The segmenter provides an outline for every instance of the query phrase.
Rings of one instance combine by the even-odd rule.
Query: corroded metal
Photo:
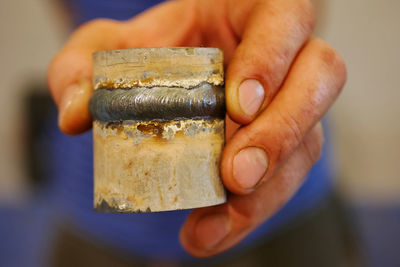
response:
[[[225,201],[225,193],[220,179],[210,179],[210,177],[219,177],[219,161],[223,144],[224,120],[217,119],[212,121],[196,120],[191,120],[164,122],[134,123],[107,125],[95,121],[94,128],[95,156],[106,159],[105,164],[95,167],[95,207],[104,211],[130,212],[144,212],[182,209],[214,205]]]
[[[224,142],[223,56],[220,50],[213,48],[148,48],[97,52],[94,56],[94,84],[96,90],[90,102],[90,110],[95,120],[93,124],[94,148],[94,204],[96,210],[106,212],[148,212],[194,208],[219,204],[226,201],[226,194],[219,176],[219,164]]]
[[[222,51],[216,48],[188,47],[189,48],[164,47],[159,48],[143,48],[103,51],[95,53],[93,57],[94,83],[94,89],[105,88],[112,88],[153,87],[159,86],[189,88],[195,87],[204,82],[218,86],[224,84],[223,69],[223,55]]]

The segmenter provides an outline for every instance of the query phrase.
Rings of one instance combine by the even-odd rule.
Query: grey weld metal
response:
[[[198,86],[188,89],[177,87],[153,87],[149,88],[143,87],[135,87],[127,89],[110,89],[104,88],[95,90],[91,98],[89,108],[94,120],[105,122],[112,122],[125,120],[144,121],[158,120],[161,121],[178,120],[188,118],[192,119],[199,118],[223,118],[225,113],[224,91],[223,87],[214,85],[204,82]]]

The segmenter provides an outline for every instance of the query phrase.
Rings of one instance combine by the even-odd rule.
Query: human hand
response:
[[[322,144],[322,131],[319,121],[337,97],[346,79],[345,65],[339,55],[323,41],[310,37],[315,19],[313,8],[308,0],[247,0],[176,0],[159,5],[126,22],[119,22],[101,19],[92,21],[76,30],[62,49],[54,58],[48,69],[48,81],[53,97],[59,108],[59,125],[62,131],[68,134],[78,134],[90,128],[91,122],[88,103],[92,90],[92,71],[91,54],[97,50],[166,46],[197,46],[218,47],[224,50],[226,70],[226,101],[228,114],[233,121],[227,119],[227,141],[221,161],[221,173],[224,184],[233,194],[229,195],[227,203],[222,205],[197,209],[191,213],[180,232],[181,243],[190,254],[200,257],[207,257],[221,252],[236,244],[277,211],[289,200],[301,185],[306,174],[319,157]]]

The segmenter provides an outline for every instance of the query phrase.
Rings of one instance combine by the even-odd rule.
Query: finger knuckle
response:
[[[265,60],[264,65],[265,72],[264,80],[269,83],[269,86],[275,90],[282,83],[283,75],[285,75],[285,71],[284,71],[287,67],[288,62],[290,62],[291,52],[290,48],[281,48],[271,47],[266,53],[266,58],[269,60]]]
[[[300,144],[303,138],[303,135],[300,124],[302,124],[292,115],[287,113],[280,116],[281,122],[284,129],[279,137],[279,141],[280,147],[277,154],[277,160],[280,161],[285,159],[293,150],[296,147]]]
[[[316,22],[316,13],[313,5],[310,0],[304,0],[300,1],[296,0],[298,7],[299,11],[298,14],[300,14],[299,24],[298,25],[302,28],[304,32],[309,33],[311,33],[315,26]]]
[[[274,189],[276,196],[275,201],[276,210],[279,210],[286,204],[293,192],[293,186],[295,178],[292,176],[294,176],[293,172],[289,172],[285,171],[279,174],[279,181],[275,184]]]
[[[261,82],[267,93],[273,94],[280,85],[282,81],[286,66],[290,56],[290,51],[282,48],[268,47],[263,47],[264,44],[251,41],[250,43],[244,41],[238,49],[234,59],[237,62],[241,64],[237,64],[232,68],[229,71],[233,73],[239,69],[244,72],[246,77],[249,78],[255,79]],[[249,47],[256,48],[254,49],[249,49]],[[264,41],[262,39],[258,42]],[[259,56],[261,52],[262,56]]]
[[[305,140],[304,145],[305,150],[307,157],[309,160],[311,165],[318,161],[322,153],[323,141],[323,133],[322,128],[319,123],[319,125],[313,128],[310,133],[309,137]]]
[[[345,63],[343,59],[337,51],[325,42],[323,41],[318,39],[317,42],[319,47],[318,50],[318,55],[320,59],[325,66],[332,74],[332,75],[341,80],[344,82],[346,78],[347,74]]]
[[[252,205],[247,205],[247,208],[239,210],[237,210],[238,221],[240,221],[240,227],[243,229],[251,229],[255,227],[259,222],[260,218],[264,212],[265,203],[261,201],[254,201],[250,204]]]
[[[321,40],[319,40],[319,56],[322,61],[328,66],[330,66],[335,65],[335,64],[339,59],[340,57],[336,51],[329,45],[323,41]]]

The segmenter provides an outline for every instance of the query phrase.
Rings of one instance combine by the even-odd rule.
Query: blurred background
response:
[[[396,0],[379,1],[373,0],[334,0],[322,2],[315,1],[318,9],[319,24],[315,33],[339,51],[346,61],[348,69],[348,81],[342,94],[330,112],[331,126],[337,170],[338,188],[348,204],[363,242],[363,248],[371,266],[400,266],[400,195],[400,165],[397,161],[400,157],[400,106],[398,102],[400,98],[399,78],[400,74],[400,17],[397,13],[400,9],[400,1]],[[41,182],[39,166],[32,159],[36,144],[32,141],[40,130],[40,117],[45,116],[49,105],[46,86],[46,70],[48,63],[65,41],[69,33],[69,23],[56,1],[44,0],[15,0],[11,1],[0,1],[0,33],[1,39],[0,60],[0,121],[0,208],[0,227],[8,227],[2,218],[15,215],[13,211],[30,199]],[[23,236],[26,229],[20,229]]]

